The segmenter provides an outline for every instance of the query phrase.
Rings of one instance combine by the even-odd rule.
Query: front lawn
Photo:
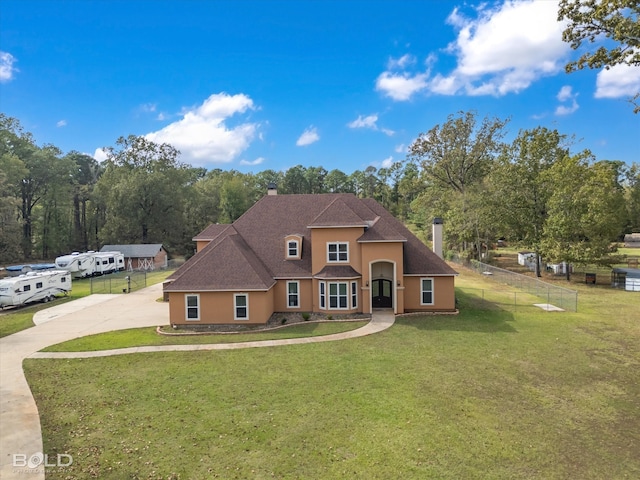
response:
[[[368,321],[355,321],[345,322],[331,321],[333,322],[319,323],[313,322],[296,324],[281,328],[263,332],[241,333],[185,335],[159,335],[154,327],[122,330],[109,332],[83,337],[47,347],[42,351],[59,352],[90,351],[153,345],[174,345],[197,344],[230,343],[271,340],[328,335],[353,330],[366,325]]]
[[[26,373],[40,411],[46,454],[65,453],[74,456],[71,467],[47,469],[47,478],[164,478],[232,478],[493,479],[640,478],[640,383],[637,378],[640,365],[640,294],[580,285],[579,313],[552,313],[530,308],[509,310],[473,299],[475,288],[492,288],[491,282],[461,268],[462,274],[456,281],[465,304],[459,316],[401,317],[392,328],[376,335],[343,341],[246,350],[155,353],[86,359],[26,359]]]

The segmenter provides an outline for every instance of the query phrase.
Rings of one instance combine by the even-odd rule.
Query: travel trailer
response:
[[[74,252],[69,255],[60,256],[55,259],[56,268],[70,272],[73,278],[81,278],[94,275],[95,271],[95,258],[94,256],[95,252],[89,252],[84,253]]]
[[[98,252],[90,251],[84,253],[74,252],[71,254],[57,257],[55,261],[56,268],[71,272],[73,278],[81,278],[125,270],[124,257],[120,252]]]
[[[55,271],[31,272],[15,277],[10,277],[0,280],[0,308],[7,306],[16,306],[39,301],[47,302],[54,299],[57,294],[71,292],[72,284],[71,274],[66,271]]]
[[[125,270],[124,256],[121,252],[100,252],[94,254],[95,260],[95,274],[99,275],[111,273]]]

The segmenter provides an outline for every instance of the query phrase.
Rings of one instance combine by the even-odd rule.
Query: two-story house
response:
[[[352,194],[280,195],[270,189],[269,194],[254,204],[245,214],[230,225],[212,225],[195,237],[198,252],[169,278],[164,290],[169,299],[171,323],[176,325],[215,324],[265,324],[274,312],[315,312],[331,314],[371,313],[374,308],[391,308],[395,313],[416,312],[450,312],[455,310],[454,277],[458,274],[427,247],[375,200],[358,198]]]

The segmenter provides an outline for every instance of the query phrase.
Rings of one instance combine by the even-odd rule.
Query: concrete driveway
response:
[[[44,479],[44,468],[33,455],[43,453],[42,437],[37,407],[23,373],[22,364],[23,360],[47,346],[83,336],[115,330],[150,326],[165,325],[169,323],[168,304],[155,301],[162,296],[162,285],[158,284],[127,295],[93,295],[39,312],[34,319],[36,326],[15,334],[0,339],[0,476],[3,480],[16,479]],[[40,464],[35,468],[28,468],[30,458],[33,464]]]
[[[391,310],[374,312],[371,322],[358,329],[331,335],[266,341],[200,345],[176,345],[137,347],[91,352],[37,352],[47,346],[84,336],[116,330],[169,324],[168,304],[155,301],[162,296],[162,285],[158,284],[127,295],[94,295],[38,312],[34,317],[34,327],[0,339],[0,478],[4,480],[17,479],[30,479],[44,480],[44,467],[41,463],[43,451],[43,445],[38,410],[23,372],[22,363],[25,358],[82,358],[159,351],[209,350],[265,347],[341,340],[373,334],[386,329],[393,325],[395,317]],[[29,460],[35,464],[36,468],[29,468]],[[49,465],[55,464],[56,458],[49,460]]]

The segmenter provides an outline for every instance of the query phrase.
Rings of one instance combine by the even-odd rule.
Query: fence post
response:
[[[549,307],[550,303],[550,290],[551,289],[547,288],[547,304]]]

